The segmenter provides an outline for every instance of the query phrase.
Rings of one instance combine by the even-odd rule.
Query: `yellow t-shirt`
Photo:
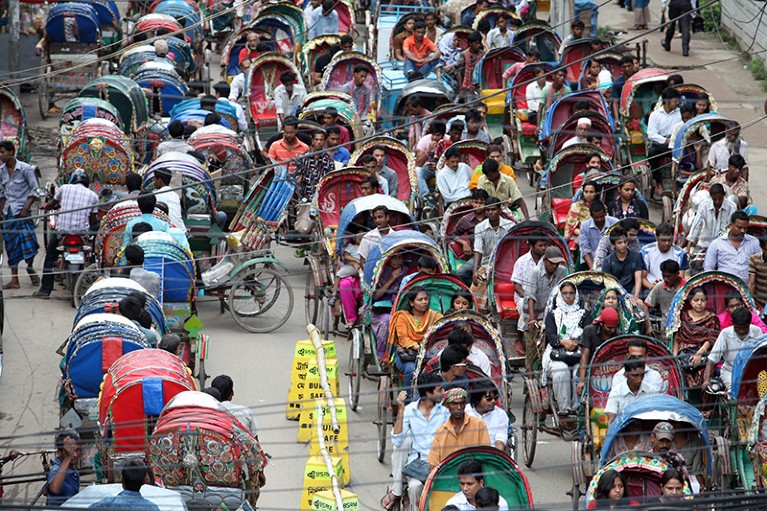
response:
[[[477,188],[479,179],[483,175],[482,168],[481,164],[476,167],[471,177],[470,184],[470,189],[473,190]],[[518,182],[517,178],[515,174],[514,169],[510,166],[505,164],[501,164],[499,169],[501,173],[509,176],[513,178],[515,182]]]

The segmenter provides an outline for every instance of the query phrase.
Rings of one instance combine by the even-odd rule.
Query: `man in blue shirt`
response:
[[[339,19],[338,14],[335,10],[335,2],[332,0],[324,0],[321,9],[317,9],[312,13],[312,17],[308,32],[309,40],[313,39],[321,35],[332,34],[339,34]]]
[[[424,372],[417,378],[417,390],[420,396],[419,400],[406,405],[407,391],[401,391],[397,397],[398,409],[392,433],[392,443],[394,447],[392,454],[392,474],[394,481],[391,490],[381,501],[383,507],[389,510],[403,495],[403,468],[412,464],[411,469],[419,465],[428,464],[427,459],[436,430],[449,419],[449,411],[441,404],[444,394],[442,380],[437,373]],[[410,502],[418,502],[424,481],[407,475],[408,491]]]
[[[334,161],[338,162],[345,166],[348,165],[350,158],[350,151],[345,147],[338,145],[341,137],[341,131],[339,126],[329,126],[325,128],[327,135],[326,146]]]
[[[102,499],[90,505],[89,508],[130,510],[134,509],[144,511],[159,511],[158,506],[140,495],[140,489],[147,477],[147,469],[143,461],[139,459],[131,459],[126,462],[121,471],[122,483],[124,490],[115,496]]]
[[[618,222],[616,218],[608,216],[605,205],[600,200],[594,200],[589,208],[591,218],[582,223],[579,239],[580,257],[580,263],[587,265],[589,270],[593,269],[595,255],[605,229]]]
[[[141,212],[141,216],[129,221],[126,226],[123,236],[123,243],[126,245],[132,241],[133,235],[133,227],[137,224],[143,222],[149,224],[154,231],[168,232],[170,225],[153,214],[157,201],[155,194],[145,194],[139,196],[137,200],[139,209]]]
[[[56,457],[48,474],[46,487],[47,491],[47,506],[59,506],[79,492],[80,482],[80,476],[75,466],[81,454],[80,438],[76,431],[68,429],[58,433],[55,439]]]

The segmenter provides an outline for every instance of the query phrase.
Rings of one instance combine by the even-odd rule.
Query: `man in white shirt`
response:
[[[515,291],[515,303],[519,314],[518,331],[525,332],[528,327],[528,318],[525,311],[524,302],[526,294],[525,287],[531,282],[529,277],[541,261],[549,244],[547,240],[543,238],[534,238],[527,241],[530,248],[528,252],[517,259],[514,265],[511,278]]]
[[[708,162],[713,170],[727,171],[729,158],[734,154],[740,154],[748,165],[748,145],[745,141],[740,139],[740,127],[738,126],[728,130],[724,136],[712,144],[709,151]],[[748,181],[748,167],[746,166],[741,172],[741,176]]]
[[[626,360],[631,359],[646,361],[648,356],[648,346],[646,341],[642,339],[630,339],[627,344]],[[660,373],[656,370],[646,366],[646,371],[644,379],[646,383],[655,387],[662,389],[664,385],[664,381]],[[625,368],[621,368],[612,378],[611,389],[627,381],[625,374]]]
[[[542,67],[536,67],[533,72],[535,80],[527,86],[526,93],[528,121],[533,124],[537,124],[537,115],[543,96],[542,91],[546,84],[546,77],[547,73],[545,68],[541,66]]]
[[[662,180],[663,176],[662,159],[669,155],[669,146],[673,129],[681,120],[681,115],[679,110],[680,92],[672,88],[667,88],[662,91],[661,96],[663,106],[651,113],[648,121],[647,136],[650,141],[647,154],[655,185],[656,195],[660,197],[664,190]]]
[[[314,12],[319,9],[321,9],[322,4],[322,0],[310,0],[310,3],[304,9],[305,27],[310,27],[313,17]]]
[[[473,385],[470,395],[470,402],[466,407],[466,413],[475,417],[481,418],[486,424],[491,443],[500,450],[505,450],[509,435],[509,417],[506,411],[497,405],[499,397],[498,389],[490,380],[475,380],[478,382]]]
[[[221,398],[221,405],[232,415],[258,440],[259,427],[251,409],[244,406],[235,404],[231,401],[234,395],[233,388],[233,379],[227,375],[219,375],[212,380],[211,386],[219,391]]]
[[[172,175],[170,170],[163,168],[159,168],[155,170],[154,176],[155,196],[158,202],[164,203],[168,208],[168,215],[174,227],[178,228],[181,232],[185,233],[186,229],[182,215],[180,199],[178,193],[170,187]]]
[[[274,89],[274,96],[276,107],[276,111],[281,125],[286,115],[293,115],[297,107],[306,95],[306,90],[302,84],[297,82],[297,77],[292,71],[286,70],[281,73],[279,77],[281,84]]]
[[[246,57],[239,63],[241,71],[239,74],[235,75],[230,84],[230,92],[228,98],[230,102],[239,104],[246,97],[247,87],[246,80],[249,68],[251,64],[251,60]]]
[[[562,149],[569,147],[576,144],[585,144],[588,142],[586,137],[589,129],[593,125],[590,119],[586,117],[583,117],[578,120],[576,127],[575,133],[575,137],[573,137],[568,140],[562,145]]]
[[[487,33],[486,40],[489,49],[510,47],[511,41],[513,34],[514,33],[507,29],[510,18],[510,14],[503,12],[498,15],[495,27]]]
[[[390,213],[386,206],[381,205],[374,208],[371,213],[376,228],[366,233],[361,240],[358,252],[360,263],[360,267],[364,269],[366,259],[370,251],[380,240],[384,236],[390,233],[391,229],[389,224],[390,218]]]
[[[235,101],[228,100],[231,94],[231,86],[225,82],[219,82],[213,86],[214,94],[218,101],[230,104],[235,109],[238,131],[243,132],[247,130],[247,120],[242,106]]]
[[[658,225],[656,229],[656,237],[657,241],[643,246],[640,251],[644,266],[642,274],[643,287],[648,290],[653,289],[655,285],[663,280],[663,276],[660,268],[662,263],[667,260],[674,260],[679,264],[680,270],[686,272],[689,268],[689,263],[687,253],[680,247],[673,244],[674,234],[674,227],[669,223],[665,222]]]
[[[703,378],[703,389],[709,385],[714,369],[719,362],[723,362],[720,372],[720,376],[728,392],[732,389],[732,375],[733,365],[739,350],[748,342],[762,336],[761,328],[751,323],[752,317],[751,312],[744,306],[732,312],[732,319],[733,325],[721,331],[708,356]],[[701,349],[708,347],[704,345]]]
[[[178,120],[173,120],[168,126],[168,133],[172,139],[161,142],[156,149],[156,156],[158,157],[168,152],[176,152],[189,153],[195,149],[183,139],[184,131],[184,125]]]
[[[461,491],[452,497],[446,502],[446,506],[454,505],[461,511],[466,511],[477,510],[475,497],[478,490],[485,486],[485,478],[482,466],[478,461],[470,459],[461,463],[457,470]],[[508,511],[508,505],[505,499],[500,496],[498,510],[501,511]]]
[[[717,238],[722,231],[728,224],[732,214],[738,209],[731,201],[725,200],[725,191],[723,185],[715,182],[709,190],[710,199],[704,200],[698,207],[686,241],[686,246],[692,246],[703,252],[708,248],[713,240]]]
[[[470,196],[470,185],[472,170],[468,165],[460,161],[461,155],[459,149],[454,146],[452,146],[445,151],[445,166],[437,172],[437,186],[446,207],[458,200]]]
[[[499,240],[507,233],[509,229],[515,225],[513,221],[505,218],[500,215],[500,201],[494,197],[489,197],[486,201],[485,209],[486,219],[482,221],[475,227],[474,250],[474,267],[472,281],[477,282],[478,277],[487,272],[487,268],[491,256]]]
[[[612,424],[616,417],[629,405],[641,397],[654,395],[660,393],[661,389],[645,380],[646,372],[645,361],[632,358],[627,360],[624,365],[626,380],[612,388],[609,394],[605,408],[605,412],[608,418],[608,424]]]

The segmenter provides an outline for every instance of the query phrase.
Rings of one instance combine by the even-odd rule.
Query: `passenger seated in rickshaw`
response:
[[[714,313],[706,309],[708,297],[704,287],[697,287],[689,293],[687,301],[683,306],[680,316],[680,326],[673,338],[672,353],[678,357],[689,356],[693,367],[699,367],[716,341],[721,329],[719,319]],[[695,372],[685,371],[686,386],[693,388],[699,388],[704,382],[705,376],[700,369]],[[734,361],[734,352],[731,357]]]
[[[652,447],[652,443],[649,436],[644,429],[644,421],[635,419],[630,422],[617,434],[613,443],[609,454],[607,458],[610,459],[625,452],[634,451],[649,451]]]
[[[405,276],[400,283],[399,292],[412,280],[417,277],[436,274],[438,269],[437,262],[433,257],[425,255],[418,257],[416,265],[416,272]]]
[[[566,70],[563,68],[557,68],[552,76],[554,81],[546,84],[541,93],[542,98],[539,106],[538,117],[539,123],[544,117],[545,112],[553,104],[560,99],[572,93],[572,91],[568,85],[566,85]]]
[[[490,197],[486,191],[481,189],[475,189],[471,191],[471,198],[470,203],[472,210],[466,214],[457,222],[452,234],[450,245],[450,249],[458,261],[465,261],[455,271],[456,276],[460,278],[467,285],[471,285],[471,277],[473,270],[473,254],[475,227],[486,218],[485,211],[486,200]]]
[[[729,223],[731,216],[738,208],[730,201],[725,199],[725,190],[723,185],[719,183],[711,184],[709,191],[710,198],[702,201],[698,207],[685,242],[685,247],[696,247],[692,265],[695,266],[695,260],[706,251],[713,240],[717,238]],[[700,261],[699,268],[703,265]]]
[[[247,95],[247,91],[245,87],[245,83],[248,72],[252,62],[250,58],[245,58],[239,61],[240,73],[232,78],[230,85],[230,92],[228,98],[230,102],[241,104]]]
[[[172,139],[164,141],[157,145],[156,150],[156,158],[168,152],[177,152],[188,153],[194,151],[194,148],[188,144],[184,137],[184,125],[178,120],[173,120],[168,126],[168,133]]]
[[[374,292],[373,309],[370,313],[371,324],[376,340],[379,360],[384,360],[386,353],[386,345],[390,327],[391,306],[397,294],[401,280],[404,276],[403,259],[402,254],[394,254],[389,259],[382,270],[379,280],[379,286]]]
[[[626,506],[636,506],[640,503],[630,499],[628,483],[622,473],[615,470],[608,470],[603,472],[598,481],[593,500],[589,502],[587,509],[603,509],[620,508]]]
[[[706,163],[708,151],[708,145],[704,138],[699,131],[695,131],[688,136],[686,144],[682,149],[682,156],[679,162],[680,173],[689,175],[704,169]],[[672,140],[669,145],[674,145]]]
[[[404,378],[404,387],[408,394],[408,400],[412,395],[412,382],[418,350],[428,330],[436,320],[442,317],[441,313],[429,309],[430,301],[430,294],[423,286],[415,286],[410,291],[407,298],[408,302],[408,309],[396,311],[391,317],[389,324],[388,341],[394,349],[393,357],[394,365]]]
[[[553,290],[567,275],[567,268],[561,265],[567,263],[558,247],[548,246],[542,259],[526,276],[527,280],[524,285],[525,298],[524,302],[527,314],[527,321],[537,323],[544,319],[548,300]],[[535,339],[529,338],[530,344],[525,346],[526,353],[537,353]]]
[[[581,224],[591,218],[589,209],[591,204],[597,199],[600,192],[599,185],[594,181],[588,181],[581,187],[581,198],[572,202],[565,224],[564,231],[564,237],[566,241],[570,243],[571,248],[578,244]]]
[[[477,106],[468,110],[464,116],[465,124],[465,128],[461,135],[461,140],[464,141],[472,140],[489,144],[491,143],[491,141],[485,119],[482,112],[487,113],[484,109],[484,105],[477,105]]]
[[[145,308],[146,304],[146,299],[144,295],[134,292],[120,300],[118,307],[120,314],[133,322],[137,327],[146,337],[152,347],[156,347],[160,339],[159,333],[152,327],[152,321],[151,317]]]
[[[513,210],[520,209],[525,219],[529,219],[529,214],[525,200],[515,180],[511,177],[500,172],[500,166],[497,160],[487,158],[482,165],[482,171],[484,175],[479,178],[477,187],[484,190],[492,197],[496,198]]]
[[[326,132],[317,128],[312,134],[312,140],[311,149],[309,153],[299,157],[296,163],[296,180],[299,184],[298,193],[298,198],[311,202],[315,194],[317,183],[327,174],[336,169],[335,162],[328,152],[324,151],[326,139]]]
[[[186,235],[186,231],[179,228],[173,225],[171,225],[168,229],[167,233],[171,235],[180,244],[187,249],[191,249]],[[158,202],[156,208],[168,215],[168,206],[163,202]],[[138,237],[138,234],[136,234],[136,227],[134,227],[134,239]]]
[[[483,39],[482,34],[478,31],[474,31],[469,34],[468,39],[469,47],[459,54],[456,67],[458,71],[458,84],[459,96],[464,97],[475,93],[475,85],[473,79],[474,69],[484,55]]]
[[[466,372],[467,372],[469,352],[462,345],[450,345],[443,350],[439,356],[439,362],[438,369],[434,372],[443,380],[445,391],[455,388],[460,388],[466,390],[469,388],[469,381]]]
[[[587,144],[586,136],[588,132],[592,125],[591,120],[587,117],[582,117],[578,119],[575,131],[575,136],[569,139],[562,144],[561,149],[565,149],[573,145],[578,144]]]
[[[732,314],[732,326],[721,330],[708,356],[702,384],[704,388],[709,387],[716,365],[723,361],[720,371],[720,377],[728,393],[731,389],[733,364],[740,348],[748,342],[761,336],[762,332],[759,327],[751,323],[751,313],[745,306],[735,310]],[[710,346],[709,340],[700,349],[706,349]]]
[[[624,176],[621,180],[618,186],[618,196],[610,207],[610,215],[620,220],[628,218],[641,218],[647,220],[649,219],[649,213],[646,205],[636,194],[636,183],[631,176]]]
[[[749,261],[749,277],[748,288],[753,297],[757,307],[763,310],[767,302],[767,268],[765,264],[767,261],[767,236],[762,235],[758,237],[761,250],[762,252],[752,255]]]
[[[642,286],[642,274],[643,264],[642,259],[638,252],[629,250],[628,245],[628,237],[625,231],[621,228],[617,227],[610,232],[610,240],[613,246],[613,253],[605,259],[602,265],[602,271],[613,276],[618,279],[623,288],[628,291],[631,295],[632,302],[636,302],[639,298]]]
[[[628,243],[628,250],[637,253],[641,251],[642,246],[638,239],[640,224],[636,218],[627,218],[619,221],[619,225],[613,229],[621,228],[624,232]],[[600,271],[606,259],[615,252],[611,236],[603,235],[598,244],[593,257],[593,270]],[[611,219],[616,217],[609,216],[606,218]],[[627,288],[626,291],[632,291]]]
[[[472,170],[467,164],[460,161],[460,151],[454,146],[452,146],[445,151],[445,166],[438,171],[437,178],[437,187],[444,202],[445,207],[458,200],[470,196],[470,188],[469,188]]]
[[[579,340],[580,356],[579,367],[578,371],[579,375],[577,384],[575,388],[575,395],[580,396],[588,383],[587,378],[587,370],[590,365],[595,351],[603,344],[618,335],[619,319],[617,311],[613,308],[607,306],[592,323],[585,326]],[[586,324],[588,320],[584,320],[582,324]],[[553,335],[557,335],[555,329]],[[547,328],[547,339],[549,335]]]
[[[447,407],[450,413],[450,418],[437,429],[427,460],[431,466],[435,467],[451,454],[465,447],[474,446],[490,446],[490,441],[487,428],[482,420],[464,413],[468,395],[467,391],[462,388],[452,388],[446,392],[443,404]]]
[[[153,194],[142,194],[137,199],[138,207],[141,212],[140,216],[129,221],[126,225],[123,235],[123,244],[127,246],[134,238],[133,233],[134,227],[139,223],[146,223],[150,225],[153,231],[168,232],[170,227],[168,223],[154,215],[153,213],[157,204],[157,197]]]
[[[617,416],[630,404],[641,397],[655,395],[661,393],[662,389],[652,384],[645,380],[646,372],[646,366],[644,360],[631,358],[624,363],[626,380],[611,388],[605,408],[605,413],[608,418],[608,425],[611,425]]]
[[[736,309],[747,307],[746,306],[741,295],[738,291],[732,290],[726,293],[724,298],[725,308],[722,312],[718,314],[719,326],[722,330],[733,325],[732,320],[732,315]],[[759,316],[757,312],[751,312],[751,324],[760,328],[763,333],[767,333],[767,326]]]
[[[348,148],[340,145],[341,131],[341,126],[335,125],[333,126],[329,126],[324,130],[327,134],[327,138],[325,146],[335,163],[335,168],[341,168],[349,163],[351,155]]]
[[[436,174],[436,165],[439,158],[437,154],[438,146],[446,141],[446,131],[447,127],[445,122],[439,119],[435,119],[430,123],[427,134],[423,135],[418,141],[415,147],[415,160],[419,191],[419,196],[424,200],[430,191],[429,185],[429,181],[435,178]]]
[[[687,282],[681,277],[679,263],[675,260],[665,260],[660,264],[661,280],[656,282],[645,299],[645,305],[651,309],[656,309],[660,315],[662,321],[661,323],[665,325],[667,315],[669,314],[671,304],[676,293]]]
[[[703,453],[704,449],[698,433],[688,423],[680,422],[672,423],[674,430],[674,438],[672,448],[681,456],[690,475],[694,477],[698,484],[699,488],[704,486],[705,482],[705,471],[703,461]]]
[[[504,163],[504,155],[502,146],[498,144],[490,144],[488,147],[487,158],[498,162],[500,172],[505,175],[510,176],[518,185],[518,179],[512,167]],[[475,168],[471,178],[470,189],[473,190],[477,188],[479,180],[484,174],[483,171],[483,165],[481,164]]]
[[[541,379],[541,387],[546,388],[548,379],[551,379],[554,396],[561,414],[566,415],[575,410],[578,405],[579,397],[576,391],[576,377],[579,363],[582,358],[581,348],[580,344],[588,316],[587,312],[580,302],[576,286],[572,282],[566,281],[559,285],[559,289],[553,307],[547,314],[545,318],[545,337],[546,347],[543,355]]]
[[[361,157],[360,162],[364,168],[370,172],[371,178],[376,181],[375,188],[385,195],[389,195],[388,184],[387,180],[377,172],[377,163],[375,157],[369,153]]]
[[[689,269],[689,262],[687,254],[683,249],[673,243],[674,237],[674,226],[667,222],[663,222],[657,226],[655,234],[657,241],[643,246],[640,252],[643,261],[644,267],[642,274],[643,288],[647,290],[651,290],[659,283],[663,282],[662,270],[661,266],[664,261],[676,261],[677,267],[686,273]],[[672,281],[676,284],[676,280]]]
[[[478,368],[488,377],[492,376],[492,370],[489,358],[484,352],[475,345],[475,339],[472,333],[470,325],[466,322],[458,322],[447,338],[448,346],[456,345],[465,349],[468,353],[467,360],[474,366]],[[436,358],[428,362],[426,367],[430,367],[439,361],[437,356]]]
[[[402,47],[402,51],[404,58],[404,73],[410,79],[413,73],[419,73],[424,78],[428,77],[432,72],[436,72],[438,76],[442,72],[438,66],[440,55],[439,49],[432,41],[425,37],[426,33],[426,25],[424,21],[419,20],[414,24],[413,33],[403,41]]]
[[[445,317],[452,314],[466,310],[470,310],[473,298],[470,292],[461,289],[451,296],[450,307],[445,313]]]
[[[666,421],[656,423],[650,436],[652,447],[649,452],[658,455],[672,467],[682,473],[685,480],[690,480],[689,476],[686,461],[674,448],[676,430],[672,424]]]
[[[463,462],[458,466],[457,471],[458,478],[460,483],[461,491],[449,499],[446,504],[447,506],[454,505],[458,510],[481,509],[487,508],[480,508],[477,498],[477,493],[485,487],[485,477],[482,466],[478,461],[469,459]],[[502,511],[508,511],[508,505],[506,501],[503,497],[498,496],[498,505],[495,509]]]
[[[446,82],[450,88],[455,89],[455,84],[457,84],[457,69],[458,59],[461,53],[460,40],[455,33],[447,33],[439,41],[438,46],[441,56],[439,62],[442,83]]]
[[[612,76],[609,70],[605,69],[597,59],[593,58],[587,61],[586,66],[587,70],[580,82],[580,90],[598,90],[604,94],[608,94],[612,87]]]
[[[415,27],[417,21],[416,17],[411,17],[405,21],[403,30],[392,38],[392,43],[391,48],[392,52],[391,59],[396,60],[404,60],[405,58],[403,51],[403,45],[406,39],[413,36]]]
[[[505,80],[511,80],[516,76],[518,72],[526,66],[536,64],[540,62],[540,54],[536,48],[530,48],[526,54],[526,60],[522,62],[516,62],[503,72],[502,77]],[[545,74],[545,70],[542,68],[538,68],[534,71],[534,75],[538,81],[539,70],[541,71],[541,74]],[[543,83],[538,82],[539,88],[539,92],[546,83],[545,76],[542,79]],[[528,100],[528,107],[537,113],[537,109],[530,107]],[[530,91],[530,88],[535,82],[528,85],[527,91]],[[540,101],[541,95],[536,96],[536,101]]]
[[[683,472],[675,468],[668,468],[663,474],[660,481],[661,491],[661,495],[658,500],[663,504],[668,505],[678,505],[679,501],[684,498],[685,478]]]
[[[742,170],[741,177],[747,180],[749,176],[748,169],[748,144],[740,138],[741,131],[740,126],[734,126],[727,129],[723,132],[716,133],[712,135],[713,142],[710,149],[708,161],[712,169],[721,170],[726,169],[730,157],[737,154],[743,157],[746,163]]]
[[[490,261],[491,256],[497,244],[514,224],[514,222],[501,216],[500,213],[500,200],[494,197],[491,197],[486,200],[485,211],[487,218],[475,226],[473,259],[472,272],[472,281],[474,285],[478,285],[480,278],[484,279],[489,272],[488,266]]]
[[[127,264],[128,277],[132,280],[139,283],[149,294],[155,298],[159,298],[161,285],[160,276],[156,273],[143,269],[144,259],[144,250],[137,244],[132,243],[125,246],[124,254]]]
[[[751,202],[749,183],[741,175],[746,164],[745,160],[740,154],[735,154],[729,157],[727,171],[714,175],[711,180],[712,183],[720,183],[728,187],[731,192],[738,198],[738,207],[742,209],[746,208]]]
[[[469,394],[469,402],[466,407],[466,413],[472,416],[480,418],[484,421],[488,429],[490,440],[495,447],[503,451],[506,449],[509,435],[509,417],[506,411],[497,405],[499,395],[497,387],[489,380],[481,379],[474,382]]]

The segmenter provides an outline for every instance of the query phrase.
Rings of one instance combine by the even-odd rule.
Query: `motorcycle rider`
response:
[[[41,208],[45,210],[51,210],[61,206],[60,210],[57,214],[55,230],[50,233],[46,250],[41,287],[32,296],[40,298],[49,298],[53,288],[55,276],[56,262],[60,253],[58,249],[59,244],[64,234],[72,232],[90,234],[91,226],[97,222],[96,216],[99,197],[95,192],[89,189],[89,178],[85,171],[78,168],[71,175],[69,183],[60,187],[53,198]]]

